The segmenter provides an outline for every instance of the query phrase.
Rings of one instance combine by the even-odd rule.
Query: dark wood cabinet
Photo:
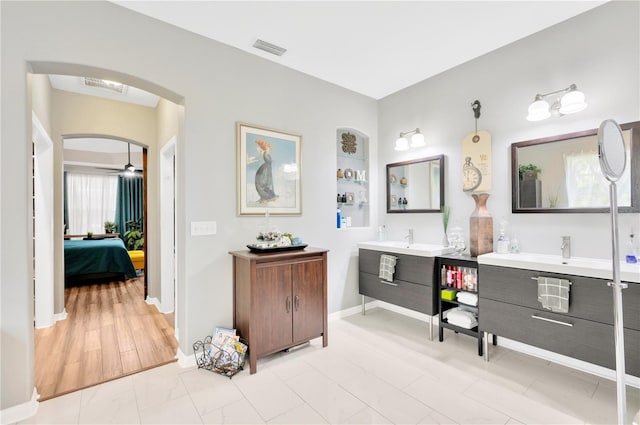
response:
[[[257,359],[305,342],[317,337],[323,336],[323,347],[328,344],[327,324],[327,250],[308,248],[306,250],[256,254],[245,251],[230,252],[233,257],[234,295],[234,326],[249,345],[250,373],[255,373],[257,369]]]
[[[615,369],[615,350],[612,290],[604,279],[482,264],[479,267],[481,289],[479,302],[480,312],[480,328],[482,332],[500,336],[611,369]],[[640,300],[640,284],[631,283],[624,291],[624,332],[626,373],[640,377],[640,319],[638,315]],[[571,284],[568,312],[564,313],[554,312],[543,308],[537,298],[537,276],[570,280]]]
[[[429,341],[433,338],[432,316],[438,313],[433,291],[434,257],[428,257],[365,249],[359,248],[359,293],[362,297],[362,311],[365,315],[365,296],[422,313],[427,314],[429,325]],[[386,282],[379,278],[380,257],[384,254],[396,256],[396,264],[393,282]]]

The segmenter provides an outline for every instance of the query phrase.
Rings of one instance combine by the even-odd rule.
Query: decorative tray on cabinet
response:
[[[249,244],[245,246],[247,246],[251,252],[256,253],[267,253],[287,251],[298,250],[304,249],[309,245],[305,244],[301,244],[285,246],[277,247],[264,247],[259,245]]]

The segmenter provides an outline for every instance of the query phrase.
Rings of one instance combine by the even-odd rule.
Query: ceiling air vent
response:
[[[286,51],[286,49],[281,47],[259,39],[254,42],[253,47],[267,52],[278,56],[282,56]]]
[[[95,78],[88,77],[84,77],[84,85],[86,86],[98,88],[103,89],[122,94],[126,93],[128,87],[123,84],[116,82]]]

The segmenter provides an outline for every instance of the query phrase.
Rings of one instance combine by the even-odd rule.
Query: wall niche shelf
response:
[[[369,181],[369,137],[356,129],[344,127],[337,129],[336,136],[337,149],[336,166],[336,180],[337,206],[346,222],[350,223],[350,227],[368,227],[370,222],[369,198],[370,194]]]

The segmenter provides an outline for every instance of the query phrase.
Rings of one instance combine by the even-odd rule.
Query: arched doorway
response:
[[[55,238],[54,243],[59,244],[62,239],[62,232],[63,234],[62,225],[62,220],[55,219],[54,222],[54,227],[57,227],[54,238]],[[65,137],[68,139],[74,139],[80,136],[87,136],[87,134],[70,134],[72,135],[67,134]],[[149,176],[145,174],[148,172],[148,168],[150,168],[146,166],[147,156],[145,149],[144,157],[145,161],[145,165],[143,168],[145,175],[146,180]],[[146,284],[140,297],[144,301],[146,298],[146,289],[147,285]],[[60,303],[64,306],[65,298],[63,294],[60,294],[58,298],[62,298],[63,299],[57,302]],[[157,165],[156,167],[155,174],[152,174],[151,177],[153,179],[158,179],[157,169]],[[145,229],[149,228],[149,224],[145,222],[143,226]],[[115,137],[132,142],[131,140],[117,136]],[[62,256],[59,256],[58,260],[55,261],[62,262]],[[145,273],[143,276],[144,280],[148,278],[148,275]],[[65,287],[61,286],[60,292],[64,293],[64,288]],[[148,201],[146,198],[144,204],[148,206]],[[144,257],[146,261],[149,257],[149,255],[145,255]],[[145,220],[149,214],[144,214]],[[125,163],[123,162],[118,166],[121,167]],[[140,370],[144,368],[150,366],[143,366]],[[36,355],[36,362],[38,361],[37,354]],[[158,239],[160,239],[159,236],[154,236]],[[95,134],[90,134],[90,136],[95,136]],[[61,204],[61,201],[58,201],[58,204]],[[157,292],[161,291],[158,288]],[[59,182],[54,184],[60,184]],[[59,312],[59,306],[57,310]],[[175,358],[175,355],[171,356]],[[145,195],[147,192],[145,190]],[[152,345],[154,344],[150,344],[150,346]],[[58,238],[55,237],[58,236]],[[158,262],[158,260],[155,261]],[[174,352],[175,354],[175,349]],[[116,377],[118,376],[113,376]],[[41,393],[42,395],[42,390]]]

